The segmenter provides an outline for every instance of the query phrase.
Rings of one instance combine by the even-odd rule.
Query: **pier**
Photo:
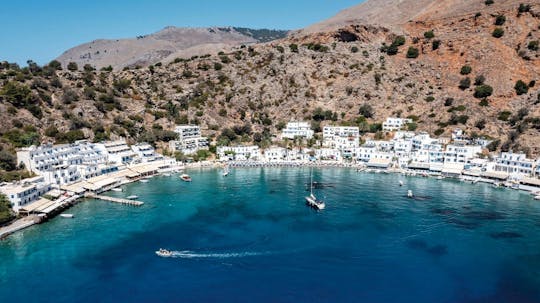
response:
[[[144,202],[131,200],[127,199],[113,197],[100,195],[90,194],[86,194],[85,197],[90,198],[97,199],[105,201],[117,203],[126,205],[137,206],[141,206],[145,203]]]

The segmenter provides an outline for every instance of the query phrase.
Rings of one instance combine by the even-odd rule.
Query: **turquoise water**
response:
[[[328,187],[314,190],[327,201],[327,209],[317,212],[304,206],[305,184],[309,177],[309,169],[233,169],[227,178],[216,170],[189,171],[194,181],[190,183],[181,182],[177,176],[152,178],[150,182],[126,185],[122,193],[106,193],[115,196],[138,195],[145,205],[139,208],[92,200],[83,202],[67,211],[76,215],[74,219],[57,218],[14,235],[0,242],[0,302],[275,302],[540,302],[540,203],[527,194],[483,185],[386,174],[365,174],[346,169],[323,169],[314,171],[314,180],[326,182]],[[161,247],[176,251],[175,258],[160,258],[153,253]],[[412,200],[405,197],[408,188],[421,198]],[[398,187],[399,179],[406,184]]]

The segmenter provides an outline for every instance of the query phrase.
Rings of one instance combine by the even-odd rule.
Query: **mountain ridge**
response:
[[[81,66],[87,64],[99,68],[110,66],[116,69],[121,69],[125,67],[144,67],[161,61],[169,62],[178,57],[188,57],[195,53],[203,54],[213,52],[217,49],[226,49],[243,44],[250,44],[260,42],[266,42],[284,37],[288,32],[281,30],[252,29],[237,27],[182,27],[168,26],[152,34],[138,36],[134,38],[114,39],[97,39],[74,47],[67,50],[56,59],[65,66],[70,62],[74,62]]]

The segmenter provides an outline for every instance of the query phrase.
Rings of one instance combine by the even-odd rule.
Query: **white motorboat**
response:
[[[409,198],[413,198],[414,196],[413,192],[411,191],[413,190],[408,190],[407,193],[407,197]]]
[[[187,174],[182,174],[180,177],[180,179],[186,182],[191,182],[192,180],[192,178]]]
[[[74,218],[74,215],[72,214],[60,214],[60,217],[65,218]]]
[[[536,196],[533,198],[536,200],[540,200],[540,195]]]
[[[223,176],[227,176],[229,175],[229,171],[228,166],[225,166],[222,174]]]
[[[140,182],[142,183],[146,183],[150,181],[147,179],[141,179]]]
[[[110,190],[117,192],[122,192],[123,191],[122,188],[113,188]]]
[[[171,175],[170,173],[164,173],[163,176],[168,177],[172,176]]]
[[[399,186],[403,186],[404,185],[403,181],[400,180],[399,182]]]
[[[136,195],[131,195],[125,198],[128,198],[126,199],[134,200],[140,198]]]
[[[172,257],[173,255],[174,254],[170,251],[169,250],[160,248],[159,250],[155,252],[156,254],[157,255],[161,257]]]
[[[318,199],[313,193],[313,189],[312,170],[310,173],[310,195],[305,197],[306,203],[306,205],[318,210],[323,210],[325,207],[325,202],[321,200]]]

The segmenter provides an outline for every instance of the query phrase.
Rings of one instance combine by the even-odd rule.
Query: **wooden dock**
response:
[[[136,206],[141,206],[145,203],[144,202],[125,199],[107,196],[91,194],[87,194],[86,197],[111,202],[127,205]]]

